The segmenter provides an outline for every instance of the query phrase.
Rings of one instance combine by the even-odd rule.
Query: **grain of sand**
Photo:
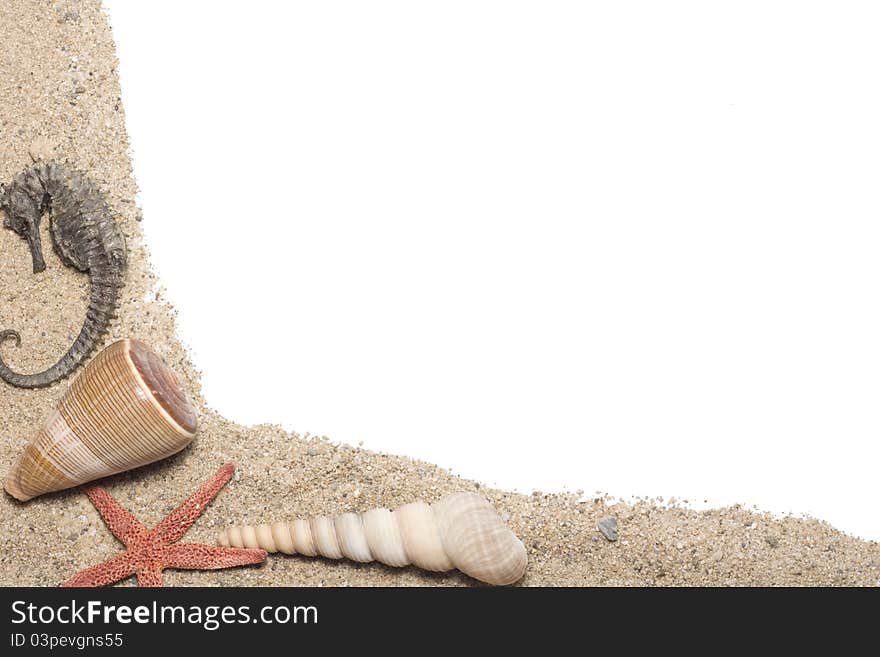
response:
[[[219,528],[228,522],[252,522],[405,503],[421,497],[429,501],[454,490],[478,490],[494,502],[527,546],[530,560],[525,585],[880,585],[880,544],[856,540],[815,519],[776,518],[737,507],[701,512],[644,500],[629,504],[574,494],[515,494],[483,487],[425,462],[331,443],[325,438],[290,434],[275,426],[242,427],[207,407],[199,392],[199,376],[175,332],[175,310],[162,301],[143,240],[111,32],[98,0],[0,0],[0,180],[8,181],[31,161],[31,156],[49,152],[86,172],[104,192],[127,237],[131,261],[118,318],[104,344],[130,335],[147,341],[181,374],[199,409],[201,428],[195,443],[174,458],[104,480],[111,493],[144,522],[154,524],[227,460],[237,463],[237,475],[190,531],[185,540],[212,543]],[[55,585],[81,569],[117,554],[121,549],[83,493],[75,490],[43,496],[24,505],[0,495],[0,585]],[[20,330],[23,348],[4,345],[4,356],[17,370],[34,371],[54,362],[77,335],[87,304],[87,278],[67,268],[47,249],[47,272],[34,276],[26,245],[12,232],[0,229],[0,327]],[[166,571],[165,582],[171,585],[471,585],[475,582],[460,574],[429,575],[412,568],[399,569],[272,555],[263,566],[204,572]],[[0,386],[0,464],[4,470],[13,462],[43,414],[61,396],[66,382],[44,390],[28,391]],[[608,515],[618,520],[619,539],[610,542],[597,529],[597,522]]]

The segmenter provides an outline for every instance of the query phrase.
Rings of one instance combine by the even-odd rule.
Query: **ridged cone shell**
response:
[[[143,342],[127,339],[108,346],[85,367],[44,421],[34,437],[8,473],[5,483],[6,492],[24,502],[41,494],[68,488],[160,460],[180,451],[192,441],[197,427],[195,411],[175,373]]]

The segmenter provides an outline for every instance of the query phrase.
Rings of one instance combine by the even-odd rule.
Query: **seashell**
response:
[[[278,552],[366,562],[375,561],[394,567],[412,565],[431,571],[447,571],[456,568],[474,578],[493,585],[507,585],[518,581],[526,571],[527,555],[523,543],[505,524],[493,506],[483,497],[475,493],[460,492],[449,495],[432,505],[419,501],[408,504],[393,511],[378,507],[361,514],[345,513],[334,518],[322,517],[254,526],[229,527],[219,534],[217,543],[226,547],[262,548],[271,553]]]
[[[23,502],[48,492],[61,490],[160,460],[180,451],[192,441],[197,427],[195,411],[174,372],[143,342],[126,339],[110,345],[95,357],[72,383],[8,473],[5,483],[6,492]]]

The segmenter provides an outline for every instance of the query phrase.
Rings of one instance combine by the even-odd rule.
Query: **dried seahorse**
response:
[[[516,582],[525,574],[527,555],[524,545],[508,527],[490,502],[476,493],[452,493],[431,505],[422,501],[410,503],[393,511],[383,508],[375,508],[361,514],[347,513],[331,518],[325,516],[264,525],[228,527],[219,534],[218,543],[222,546],[261,548],[271,553],[278,552],[336,559],[345,558],[359,562],[377,561],[389,566],[400,567],[411,564],[423,569],[442,572],[456,568],[474,578],[493,585],[507,585]]]
[[[39,228],[43,213],[51,209],[51,234],[55,250],[66,265],[89,274],[91,281],[90,302],[85,321],[78,336],[67,352],[56,364],[41,372],[33,374],[21,374],[10,369],[0,356],[0,379],[16,387],[27,388],[45,387],[71,374],[90,354],[107,328],[115,310],[126,264],[125,242],[108,206],[95,186],[81,174],[57,163],[39,163],[19,174],[5,189],[0,186],[0,207],[5,213],[4,227],[14,231],[27,241],[32,254],[34,274],[45,270]],[[11,339],[19,347],[22,341],[18,332],[9,329],[0,331],[0,344]]]

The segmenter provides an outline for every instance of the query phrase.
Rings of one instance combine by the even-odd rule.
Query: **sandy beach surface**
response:
[[[105,194],[128,240],[130,262],[118,317],[104,343],[132,336],[149,343],[182,377],[199,409],[201,427],[194,444],[173,458],[104,480],[105,487],[141,520],[152,526],[226,461],[237,463],[237,474],[183,540],[213,544],[218,529],[230,523],[255,523],[383,506],[394,507],[420,498],[430,502],[455,490],[479,490],[498,507],[528,548],[529,566],[521,585],[880,585],[880,544],[852,538],[815,519],[776,518],[738,507],[699,512],[649,499],[626,504],[599,497],[535,492],[528,496],[490,489],[422,461],[335,444],[327,438],[292,434],[273,426],[244,427],[231,423],[205,405],[199,391],[199,376],[175,332],[175,310],[163,302],[158,281],[151,272],[140,221],[163,221],[163,217],[142,217],[135,202],[136,186],[130,161],[114,46],[106,15],[97,1],[0,0],[0,181],[8,182],[37,156],[49,154],[86,172]],[[83,493],[75,489],[21,503],[0,494],[0,585],[57,585],[81,569],[111,557],[122,550]],[[17,370],[32,372],[54,363],[73,341],[84,319],[88,292],[88,277],[63,266],[48,246],[47,220],[43,222],[48,270],[34,276],[27,245],[12,232],[0,229],[0,328],[15,328],[22,334],[22,348],[4,344],[3,357]],[[214,571],[165,571],[165,584],[216,586],[277,585],[333,586],[384,585],[474,585],[475,581],[458,573],[441,574],[271,554],[263,566]],[[0,467],[6,471],[68,383],[64,382],[40,391],[17,390],[0,383]],[[620,538],[610,542],[596,527],[604,517],[616,517]]]

